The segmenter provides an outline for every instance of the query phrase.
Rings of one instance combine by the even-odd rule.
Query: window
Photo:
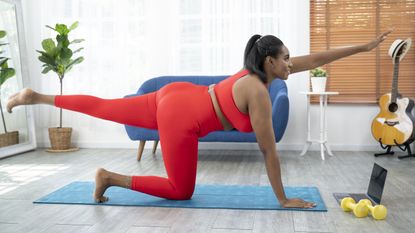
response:
[[[72,72],[79,72],[83,75],[90,77],[98,76],[109,79],[120,77],[134,79],[137,86],[137,79],[144,79],[159,75],[178,74],[182,75],[201,74],[207,75],[220,74],[230,74],[239,70],[243,64],[243,54],[246,43],[253,34],[271,34],[278,35],[279,11],[279,1],[269,0],[248,0],[244,1],[232,0],[181,0],[163,1],[161,8],[160,1],[143,0],[105,1],[93,0],[83,1],[79,0],[67,1],[43,0],[42,4],[47,14],[42,15],[41,24],[47,24],[80,22],[80,27],[75,31],[73,36],[86,39],[83,52],[88,69],[82,70],[85,66],[80,66]],[[54,33],[44,27],[43,38]]]
[[[367,42],[384,31],[391,27],[396,28],[379,47],[370,52],[362,53],[337,61],[325,66],[328,72],[328,90],[341,92],[339,96],[330,97],[330,103],[376,103],[380,96],[391,91],[392,87],[393,71],[392,59],[388,56],[388,49],[395,39],[415,38],[415,0],[397,0],[393,1],[381,0],[350,1],[346,0],[310,0],[310,49],[311,53],[339,47],[359,44]],[[399,71],[398,90],[405,97],[415,98],[415,48],[412,48],[401,62]]]

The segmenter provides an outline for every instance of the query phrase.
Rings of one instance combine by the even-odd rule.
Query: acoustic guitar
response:
[[[414,131],[415,120],[411,113],[414,106],[414,101],[411,99],[402,97],[398,91],[398,83],[399,63],[410,47],[410,43],[409,43],[397,48],[394,55],[390,54],[392,56],[394,63],[394,67],[392,89],[391,93],[384,94],[379,100],[380,113],[375,118],[372,123],[372,134],[377,141],[384,145],[389,145],[391,146],[407,144],[411,143],[415,138],[415,129]]]

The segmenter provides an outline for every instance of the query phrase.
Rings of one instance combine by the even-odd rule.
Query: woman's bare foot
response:
[[[108,197],[103,196],[103,195],[108,187],[110,186],[109,183],[109,172],[102,168],[98,168],[100,169],[97,169],[95,177],[95,190],[93,196],[94,200],[98,203],[102,203],[108,201]]]
[[[27,87],[19,92],[9,97],[9,99],[7,105],[7,111],[10,113],[12,113],[12,109],[17,106],[22,105],[34,104],[33,103],[33,101],[35,92]]]

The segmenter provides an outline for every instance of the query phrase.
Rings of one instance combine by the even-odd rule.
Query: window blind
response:
[[[336,61],[325,66],[328,72],[327,91],[339,91],[341,95],[330,97],[330,103],[376,103],[383,94],[391,92],[393,75],[393,67],[392,60],[388,54],[388,49],[395,39],[415,38],[415,0],[367,0],[363,1],[355,0],[310,0],[310,53],[341,47],[366,43],[390,28],[395,29],[379,47],[369,52],[362,53]],[[400,93],[405,97],[415,98],[415,47],[411,49],[400,64],[398,85]]]

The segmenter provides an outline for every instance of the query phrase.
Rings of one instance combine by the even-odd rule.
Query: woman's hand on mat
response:
[[[382,42],[386,39],[388,34],[389,34],[394,30],[392,29],[389,30],[383,33],[373,40],[366,44],[365,43],[364,49],[365,47],[365,51],[370,51],[375,48]]]
[[[299,198],[290,198],[292,199],[287,199],[281,203],[280,203],[282,207],[287,208],[313,208],[318,205],[315,204],[317,203],[309,202],[305,201]]]

